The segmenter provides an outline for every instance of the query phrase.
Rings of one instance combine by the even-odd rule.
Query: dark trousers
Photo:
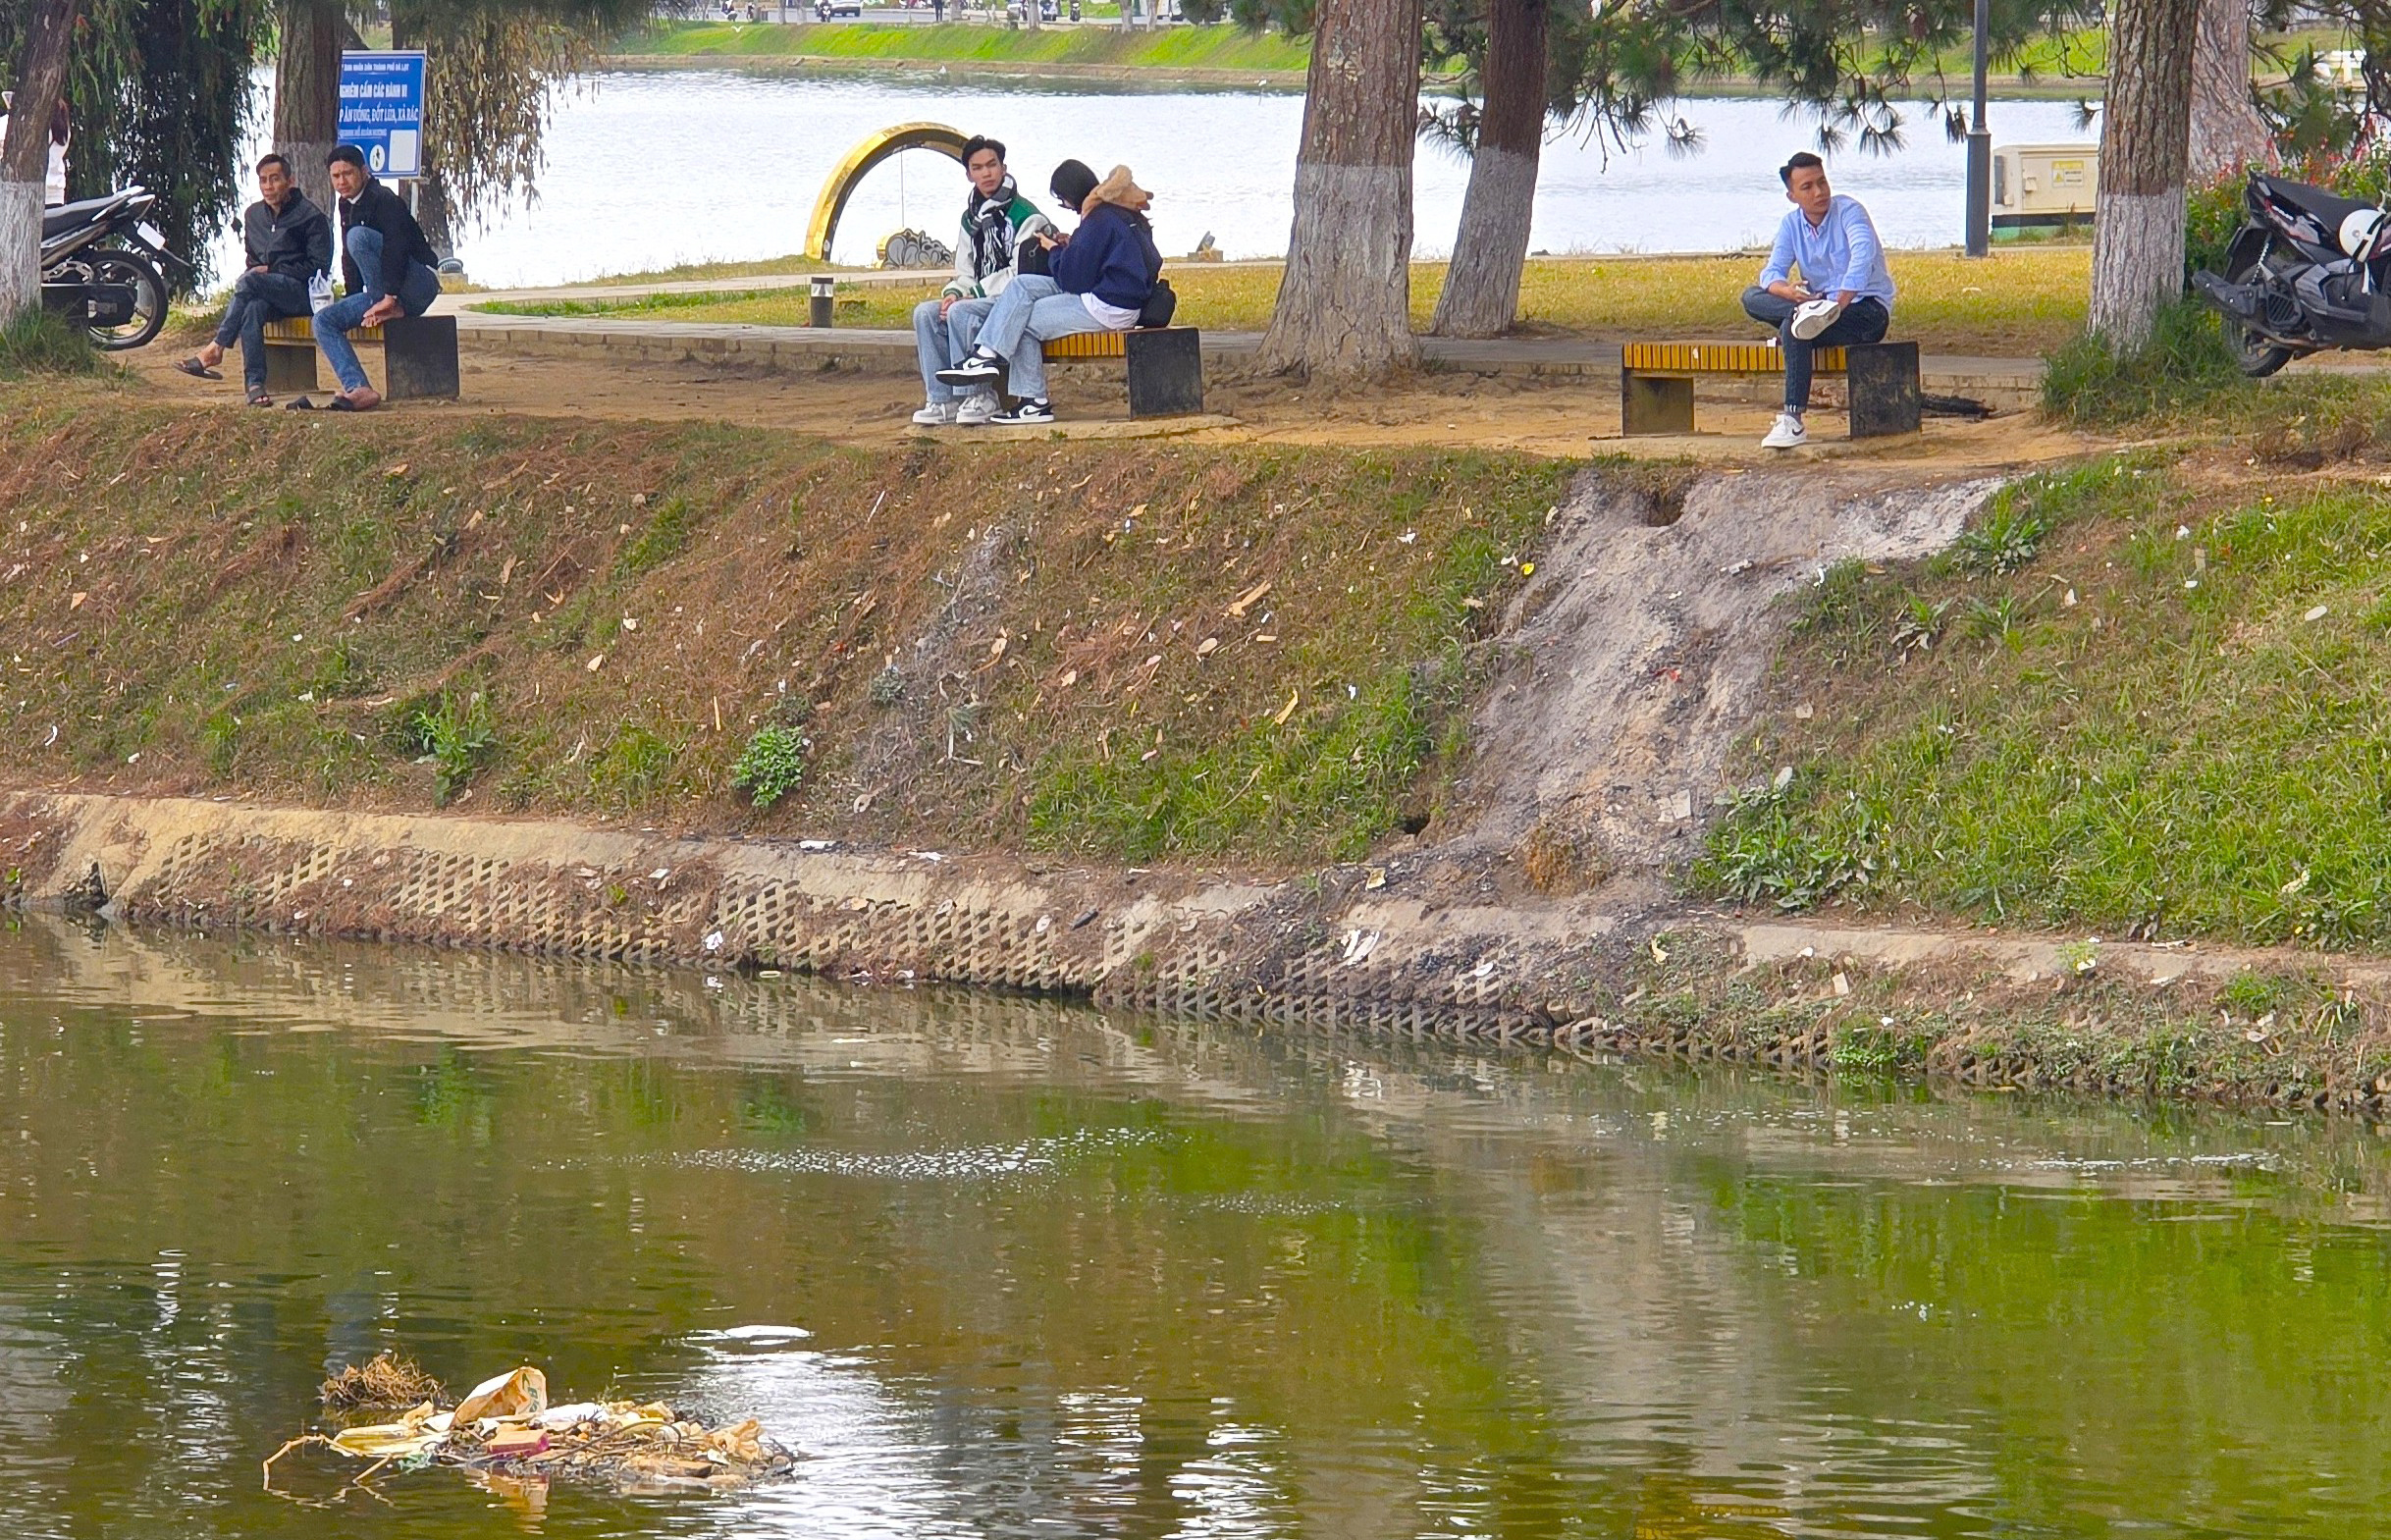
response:
[[[1889,311],[1881,300],[1867,296],[1855,298],[1826,330],[1807,342],[1793,337],[1789,325],[1798,304],[1754,285],[1742,296],[1743,307],[1752,319],[1777,330],[1784,361],[1784,399],[1786,411],[1799,415],[1806,409],[1814,369],[1813,352],[1816,347],[1880,342],[1889,328]]]
[[[237,339],[240,346],[244,385],[252,396],[264,389],[267,376],[263,327],[270,320],[308,316],[311,304],[305,282],[286,275],[244,271],[235,283],[232,296],[214,341],[221,347],[230,347]]]

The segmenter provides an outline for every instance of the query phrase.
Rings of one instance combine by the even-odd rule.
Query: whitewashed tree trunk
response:
[[[2121,353],[2138,350],[2148,342],[2158,309],[2183,292],[2185,175],[2189,134],[2191,63],[2201,0],[2115,0],[2110,9],[2109,64],[2096,213],[2096,239],[2088,327]]]
[[[2273,139],[2257,106],[2251,86],[2252,26],[2249,0],[2202,0],[2193,65],[2188,176],[2196,184],[2246,166],[2273,163]]]
[[[70,43],[80,0],[35,0],[25,19],[15,76],[13,110],[0,142],[0,321],[40,304],[39,251],[43,191],[46,182],[50,121],[65,86]]]
[[[1549,18],[1544,0],[1491,0],[1486,55],[1482,67],[1483,108],[1454,252],[1429,331],[1440,336],[1482,338],[1500,336],[1514,325],[1531,226],[1547,102]]]
[[[1285,272],[1259,356],[1262,368],[1302,376],[1355,380],[1377,378],[1417,361],[1417,344],[1410,331],[1408,266],[1412,236],[1412,177],[1420,34],[1419,0],[1323,0],[1318,8],[1294,193],[1295,213]]]
[[[39,247],[44,186],[42,182],[0,181],[0,321],[40,302]]]

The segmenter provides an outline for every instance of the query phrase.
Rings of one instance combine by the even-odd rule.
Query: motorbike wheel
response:
[[[2228,314],[2221,318],[2222,335],[2240,372],[2251,378],[2263,378],[2281,369],[2293,357],[2293,349],[2253,331]],[[2262,264],[2263,256],[2255,256],[2235,264],[2224,276],[2230,282],[2237,285],[2247,283]]]
[[[131,286],[134,293],[134,313],[132,319],[115,327],[92,326],[88,329],[94,344],[105,350],[124,350],[143,346],[156,338],[168,318],[168,292],[164,279],[147,259],[130,252],[109,249],[92,252],[80,262],[91,284]]]

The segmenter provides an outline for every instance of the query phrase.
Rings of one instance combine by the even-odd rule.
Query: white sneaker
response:
[[[1842,311],[1842,305],[1831,298],[1821,298],[1805,302],[1797,307],[1791,320],[1789,329],[1795,338],[1806,341],[1813,339],[1833,324]]]
[[[994,392],[981,391],[964,398],[955,409],[953,420],[957,425],[973,426],[987,424],[999,411],[999,403]]]
[[[951,368],[937,371],[937,378],[947,385],[965,387],[983,385],[997,378],[1002,370],[1002,361],[994,352],[976,346],[971,353]]]
[[[1780,450],[1800,447],[1807,443],[1806,431],[1802,418],[1788,412],[1781,412],[1776,419],[1772,428],[1762,442],[1762,447]]]
[[[925,405],[912,414],[912,423],[924,426],[936,426],[953,424],[958,418],[958,404],[951,399],[942,401],[926,401]]]
[[[1048,400],[1040,398],[1021,400],[1013,410],[995,413],[988,421],[998,425],[1042,424],[1055,422],[1055,415]]]

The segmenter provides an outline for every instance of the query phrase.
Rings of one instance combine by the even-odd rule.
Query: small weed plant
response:
[[[2008,574],[2033,561],[2052,527],[2048,516],[2037,506],[2035,500],[2015,486],[2004,489],[1992,499],[1981,522],[1964,532],[1952,547],[1951,563],[1966,572]]]
[[[732,768],[731,786],[748,793],[755,808],[766,809],[796,788],[804,778],[810,741],[794,728],[777,724],[764,726],[751,736]]]
[[[476,771],[493,758],[499,746],[491,710],[484,695],[475,691],[461,707],[451,697],[444,696],[434,705],[416,710],[408,722],[408,734],[417,753],[432,764],[435,773],[435,805],[446,806],[464,788]]]
[[[1829,1056],[1833,1068],[1845,1074],[1883,1077],[1915,1068],[1923,1061],[1926,1040],[1921,1034],[1904,1034],[1893,1019],[1887,1018],[1874,1024],[1854,1023],[1836,1030]]]
[[[1848,799],[1834,818],[1822,823],[1810,817],[1797,796],[1798,778],[1738,799],[1713,832],[1709,849],[1693,873],[1698,884],[1726,892],[1744,902],[1791,910],[1812,907],[1849,887],[1867,885],[1877,875],[1876,814],[1856,797]]]

